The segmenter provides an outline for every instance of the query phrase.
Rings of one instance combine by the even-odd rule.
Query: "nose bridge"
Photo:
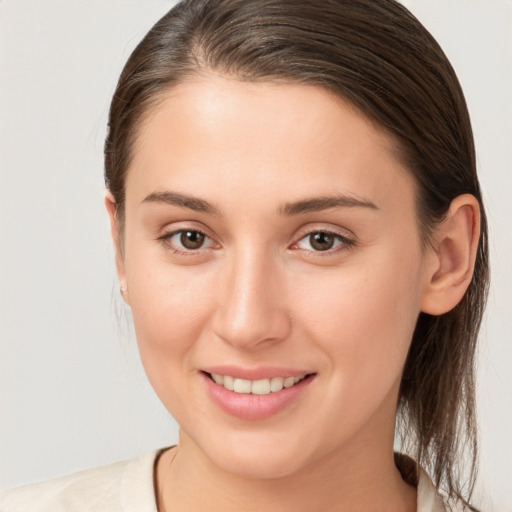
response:
[[[271,340],[276,341],[286,336],[289,326],[286,310],[282,294],[279,290],[279,265],[263,247],[255,247],[247,244],[233,251],[225,264],[223,282],[221,288],[214,326],[216,334],[232,345],[249,348],[262,342]]]

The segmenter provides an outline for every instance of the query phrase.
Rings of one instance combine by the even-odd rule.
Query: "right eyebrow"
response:
[[[373,210],[379,210],[379,208],[371,201],[351,196],[343,195],[337,195],[333,196],[328,196],[307,198],[293,203],[286,203],[280,210],[281,213],[285,215],[296,215],[305,213],[316,212],[337,207],[346,208],[361,207]]]
[[[154,192],[148,195],[142,202],[145,203],[162,203],[176,206],[189,209],[194,211],[211,214],[212,215],[221,216],[220,210],[214,205],[203,199],[171,191],[163,191],[159,192]]]

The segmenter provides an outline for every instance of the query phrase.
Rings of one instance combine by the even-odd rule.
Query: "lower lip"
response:
[[[314,375],[309,376],[298,383],[288,388],[284,388],[278,392],[272,392],[266,395],[247,394],[239,393],[228,390],[222,386],[217,384],[205,373],[200,374],[204,381],[209,395],[217,406],[226,413],[241,419],[254,421],[267,419],[283,410],[299,399],[313,379]]]

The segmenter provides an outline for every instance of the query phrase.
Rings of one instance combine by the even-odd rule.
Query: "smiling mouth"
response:
[[[305,374],[293,377],[274,377],[270,379],[249,380],[245,379],[237,378],[227,375],[223,375],[215,373],[206,373],[217,385],[221,386],[230,391],[241,394],[266,395],[279,392],[286,388],[292,387],[304,380],[312,377],[315,374]]]

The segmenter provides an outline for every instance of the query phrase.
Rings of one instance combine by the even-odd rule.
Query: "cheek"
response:
[[[331,381],[337,383],[329,388],[332,401],[341,404],[340,411],[353,410],[356,418],[370,414],[391,390],[400,377],[407,354],[419,311],[420,270],[417,257],[408,261],[417,262],[408,266],[403,264],[403,259],[391,257],[374,259],[372,265],[364,265],[359,268],[342,268],[335,270],[336,274],[327,277],[324,281],[316,282],[315,288],[307,287],[314,292],[305,297],[300,307],[302,311],[301,316],[309,319],[304,327],[308,330],[307,337],[313,340],[327,358],[327,365]],[[296,296],[301,296],[298,290]]]
[[[211,273],[199,271],[197,267],[180,267],[171,265],[164,260],[140,254],[127,263],[127,284],[130,295],[130,302],[141,359],[149,379],[159,395],[173,393],[173,380],[170,376],[185,375],[191,368],[190,358],[196,341],[201,335],[209,318],[213,295],[215,289]],[[165,401],[166,396],[160,396]]]

